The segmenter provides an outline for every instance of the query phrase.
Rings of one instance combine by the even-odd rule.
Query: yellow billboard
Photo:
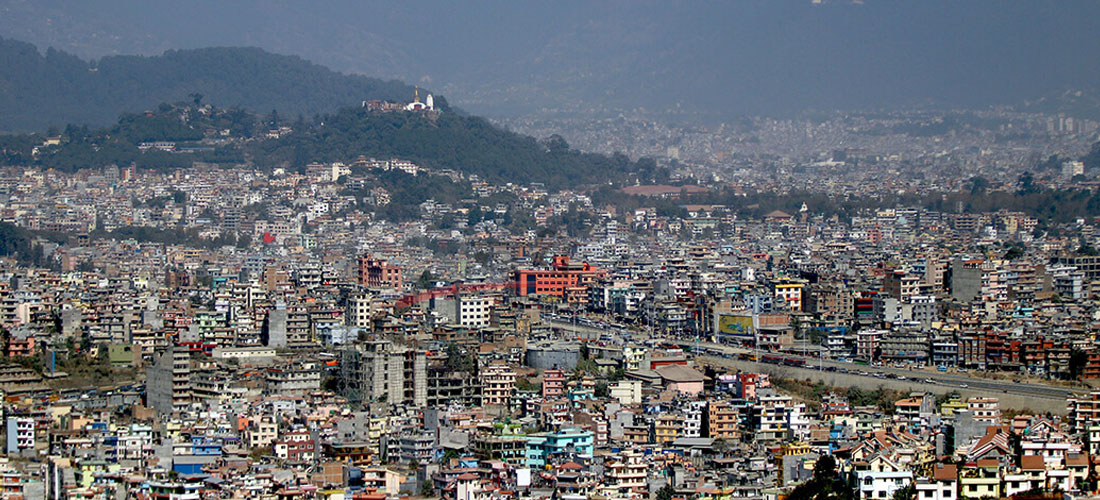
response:
[[[735,335],[750,335],[753,331],[753,319],[751,315],[742,315],[720,314],[718,320],[718,331],[720,334]]]

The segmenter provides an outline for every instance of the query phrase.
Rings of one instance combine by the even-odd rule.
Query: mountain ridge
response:
[[[274,54],[256,47],[215,47],[196,49],[169,50],[158,56],[107,56],[91,62],[51,47],[41,53],[33,44],[0,37],[0,59],[7,62],[0,66],[0,132],[27,132],[68,124],[103,126],[111,124],[123,113],[152,108],[163,102],[191,101],[198,94],[207,102],[227,108],[238,107],[264,112],[276,110],[286,116],[320,114],[368,99],[402,101],[412,98],[413,86],[403,82],[339,73],[299,57]]]

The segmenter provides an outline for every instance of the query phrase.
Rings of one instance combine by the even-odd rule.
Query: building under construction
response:
[[[395,345],[389,340],[377,340],[364,342],[341,350],[339,388],[342,395],[355,405],[364,404],[375,401],[410,404],[414,406],[425,406],[428,400],[427,365],[427,351]]]

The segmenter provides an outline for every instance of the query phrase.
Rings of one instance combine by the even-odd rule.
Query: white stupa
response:
[[[416,85],[414,92],[414,101],[405,106],[405,111],[415,111],[434,110],[434,99],[430,93],[427,97],[426,102],[421,102],[419,96],[419,87]]]

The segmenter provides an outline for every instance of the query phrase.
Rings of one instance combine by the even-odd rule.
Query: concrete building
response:
[[[574,370],[580,358],[580,347],[578,343],[564,342],[540,342],[528,345],[525,357],[526,365],[539,370],[561,369],[566,370]]]
[[[33,450],[35,446],[35,422],[33,418],[25,417],[8,417],[6,421],[7,454],[10,456],[16,455],[25,450]]]
[[[158,415],[163,416],[179,411],[185,410],[191,402],[191,382],[190,355],[186,350],[177,346],[171,346],[158,357],[155,362],[146,369],[146,405],[157,411]]]
[[[512,368],[504,364],[492,364],[481,369],[480,376],[483,390],[482,403],[485,407],[491,405],[509,407],[512,394],[515,388],[516,374]]]
[[[542,391],[542,397],[545,399],[552,399],[561,397],[564,393],[565,373],[559,369],[551,369],[543,372]]]
[[[265,346],[276,348],[285,348],[287,345],[287,325],[288,313],[284,305],[279,305],[276,309],[269,311],[263,325],[263,341]]]
[[[961,258],[956,258],[951,264],[950,270],[951,274],[950,285],[951,283],[951,297],[956,300],[963,302],[970,302],[980,297],[982,290],[982,267],[983,261],[979,259],[972,259],[964,260]]]
[[[453,302],[455,310],[454,317],[456,323],[462,326],[476,328],[484,328],[490,326],[494,306],[497,302],[495,298],[490,296],[470,295],[460,295],[456,296]]]
[[[395,265],[389,265],[386,259],[377,259],[368,254],[358,259],[358,280],[360,285],[366,286],[372,288],[384,288],[401,290],[403,286],[402,271],[402,267]]]
[[[425,406],[428,398],[427,364],[425,351],[395,345],[388,341],[370,341],[341,351],[341,382],[343,395],[356,402],[377,401],[386,401],[392,403],[408,403],[418,406]]]
[[[521,269],[514,272],[514,280],[517,286],[516,291],[517,296],[540,295],[550,295],[564,298],[568,302],[587,302],[587,287],[592,285],[595,281],[606,276],[606,271],[586,263],[571,263],[568,256],[554,256],[552,269]]]

